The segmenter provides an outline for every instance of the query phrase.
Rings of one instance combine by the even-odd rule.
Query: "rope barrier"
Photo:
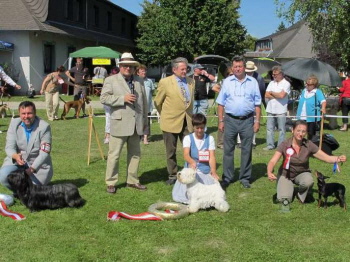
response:
[[[346,116],[332,115],[327,115],[329,114],[323,116],[326,118],[350,118],[350,116]],[[287,118],[291,118],[296,119],[300,118],[300,116],[293,115],[295,116],[286,115]],[[207,115],[206,118],[216,118],[219,116],[215,115]],[[263,115],[259,117],[263,118],[278,117],[278,115],[270,116],[263,116]],[[302,117],[315,118],[319,118],[322,116],[304,116]],[[156,119],[160,118],[160,116],[156,116],[155,115],[151,116],[148,116],[148,118],[156,118]]]

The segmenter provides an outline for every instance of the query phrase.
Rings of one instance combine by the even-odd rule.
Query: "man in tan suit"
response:
[[[117,183],[119,171],[119,162],[120,154],[124,144],[127,143],[127,187],[131,187],[140,190],[147,190],[146,186],[140,184],[137,173],[140,159],[140,138],[143,134],[144,130],[147,125],[147,101],[142,80],[138,77],[133,75],[135,71],[135,67],[140,64],[134,59],[131,53],[123,53],[119,63],[120,73],[106,78],[104,82],[100,99],[101,103],[111,107],[110,132],[109,148],[105,180],[107,185],[107,192],[112,194],[116,192],[115,184]]]
[[[178,170],[177,165],[176,150],[178,138],[182,141],[183,137],[193,131],[193,129],[191,121],[193,109],[194,87],[194,83],[193,79],[186,77],[188,62],[186,58],[179,57],[172,61],[173,75],[163,79],[159,83],[156,97],[155,97],[154,102],[157,109],[160,114],[160,126],[163,133],[163,137],[166,149],[167,167],[169,178],[166,182],[169,185],[173,185],[176,180],[176,175]]]

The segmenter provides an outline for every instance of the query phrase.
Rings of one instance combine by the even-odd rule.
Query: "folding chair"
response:
[[[97,79],[92,79],[92,94],[97,96],[101,95],[101,93],[103,85],[104,79],[99,78]]]

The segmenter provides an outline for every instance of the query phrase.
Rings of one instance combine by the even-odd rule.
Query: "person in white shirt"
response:
[[[94,74],[93,80],[94,79],[105,79],[108,75],[108,73],[104,66],[97,66],[99,67],[95,67],[93,72]]]
[[[2,67],[0,65],[0,79],[2,80],[9,85],[13,86],[14,87],[17,89],[21,89],[21,86],[15,83],[12,79],[12,78],[7,75]]]
[[[285,78],[281,66],[274,66],[272,69],[272,75],[274,80],[270,82],[266,90],[265,97],[267,101],[267,105],[266,112],[268,117],[267,120],[267,135],[266,137],[267,145],[263,150],[273,150],[275,147],[274,136],[274,132],[277,121],[277,125],[279,132],[278,145],[285,140],[286,126],[286,120],[288,101],[288,97],[290,93],[290,84]]]
[[[215,147],[215,143],[214,139],[211,135],[207,135],[205,132],[207,122],[206,118],[203,114],[199,113],[192,116],[192,121],[194,132],[184,137],[183,142],[185,166],[196,170],[196,178],[200,183],[205,184],[214,184],[215,180],[219,180],[216,169]],[[187,189],[186,185],[181,183],[177,180],[175,183],[172,193],[172,196],[174,201],[188,204],[189,200],[186,193]]]

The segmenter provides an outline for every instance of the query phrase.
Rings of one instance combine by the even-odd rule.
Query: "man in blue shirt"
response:
[[[232,65],[232,69],[233,75],[225,79],[223,83],[222,88],[217,98],[219,123],[219,131],[224,132],[224,148],[223,165],[224,173],[222,179],[222,186],[225,190],[230,183],[234,182],[234,153],[237,136],[239,133],[241,140],[241,163],[239,179],[244,188],[251,188],[250,182],[252,170],[252,141],[254,132],[258,132],[260,126],[261,104],[261,97],[258,83],[253,77],[245,75],[245,62],[243,57],[238,56],[233,58]]]
[[[5,151],[6,157],[0,171],[0,183],[7,188],[11,189],[7,179],[9,174],[18,170],[24,170],[34,183],[40,185],[46,185],[50,182],[53,175],[53,170],[51,157],[50,153],[52,140],[51,132],[51,128],[48,123],[36,116],[36,108],[34,103],[30,101],[24,101],[19,104],[18,110],[20,117],[12,119],[9,127],[7,133]]]

